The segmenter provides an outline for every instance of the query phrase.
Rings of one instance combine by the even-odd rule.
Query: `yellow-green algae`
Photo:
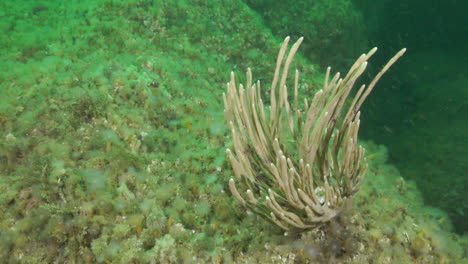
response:
[[[10,263],[312,263],[332,260],[345,263],[459,263],[463,261],[466,239],[450,232],[450,223],[442,212],[423,207],[420,196],[414,184],[405,181],[394,167],[386,163],[385,147],[365,144],[372,157],[369,175],[349,211],[335,222],[304,234],[286,234],[253,215],[245,215],[241,206],[226,192],[225,183],[232,174],[224,156],[227,132],[222,120],[221,95],[230,70],[243,72],[248,66],[259,65],[252,71],[267,79],[273,67],[280,36],[274,36],[257,14],[241,1],[149,1],[39,1],[35,2],[6,0],[0,2],[0,48],[0,260]],[[300,55],[296,62],[304,76],[301,93],[312,95],[323,77]]]

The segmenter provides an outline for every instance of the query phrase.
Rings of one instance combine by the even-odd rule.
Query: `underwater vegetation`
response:
[[[252,211],[287,231],[294,229],[311,229],[322,223],[330,221],[342,212],[344,207],[359,189],[368,167],[363,148],[357,145],[360,120],[360,107],[379,79],[407,49],[403,49],[392,58],[368,85],[362,85],[347,110],[343,110],[346,100],[358,78],[364,73],[370,57],[376,52],[377,47],[359,57],[345,76],[341,78],[339,73],[330,78],[330,66],[327,70],[323,88],[316,93],[310,103],[305,98],[303,107],[299,105],[298,95],[299,72],[295,71],[294,88],[294,101],[290,103],[288,97],[287,82],[289,67],[303,39],[301,38],[288,50],[289,36],[283,42],[278,55],[276,68],[270,90],[270,105],[265,108],[261,95],[260,80],[253,85],[251,69],[247,70],[247,80],[245,87],[241,84],[237,90],[233,72],[227,88],[227,95],[223,95],[226,117],[231,129],[235,151],[227,150],[234,172],[246,188],[247,201],[240,194],[233,179],[228,182],[232,193],[241,203]]]
[[[451,224],[444,212],[425,207],[414,183],[405,180],[396,168],[387,163],[387,147],[364,141],[359,143],[367,149],[369,168],[358,193],[334,220],[302,234],[288,233],[250,213],[229,193],[228,181],[234,175],[224,150],[231,145],[228,125],[224,122],[222,95],[228,72],[242,70],[251,65],[256,76],[267,81],[274,67],[280,36],[274,35],[257,12],[241,1],[178,1],[127,0],[81,1],[5,1],[0,2],[0,194],[0,259],[6,263],[318,263],[326,261],[344,263],[456,263],[464,260],[467,239],[451,232]],[[301,71],[300,97],[311,98],[322,86],[324,75],[317,66],[298,53],[293,66]]]

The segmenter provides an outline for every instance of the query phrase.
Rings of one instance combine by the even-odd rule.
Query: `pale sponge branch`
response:
[[[368,85],[362,85],[350,102],[346,101],[356,81],[365,71],[369,58],[376,52],[377,47],[359,57],[344,77],[338,73],[331,77],[329,68],[327,69],[323,88],[316,93],[310,101],[306,99],[299,101],[299,73],[296,69],[292,82],[288,81],[289,67],[303,39],[299,39],[288,50],[290,37],[286,37],[280,49],[270,90],[270,105],[265,105],[261,97],[262,93],[259,82],[253,83],[251,70],[247,69],[246,85],[236,85],[234,73],[231,73],[230,81],[227,85],[227,93],[223,95],[226,119],[232,132],[233,150],[226,149],[236,178],[229,181],[229,188],[234,197],[245,207],[285,230],[297,229],[302,230],[310,229],[330,220],[342,211],[344,206],[358,191],[367,170],[367,165],[364,148],[358,145],[358,133],[360,121],[360,107],[379,79],[406,50],[402,49],[390,60]],[[293,90],[288,92],[287,84],[292,84]]]

